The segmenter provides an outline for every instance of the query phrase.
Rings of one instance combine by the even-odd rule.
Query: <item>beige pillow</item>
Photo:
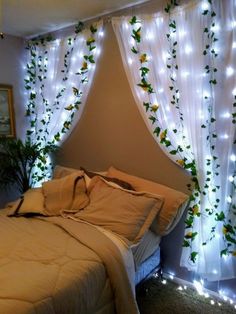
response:
[[[81,171],[77,171],[59,179],[56,179],[43,183],[42,189],[43,189],[44,200],[45,212],[48,216],[54,216],[59,215],[63,213],[70,212],[76,212],[80,210],[85,207],[89,203],[89,199],[86,193],[86,187],[85,180],[83,175],[81,175]]]
[[[129,182],[133,186],[136,191],[146,191],[150,193],[160,195],[164,198],[164,202],[162,210],[159,213],[153,223],[150,229],[159,235],[163,235],[167,234],[169,227],[172,223],[176,216],[179,211],[183,212],[189,198],[189,196],[181,192],[168,187],[164,185],[160,184],[138,177],[128,174],[117,169],[113,167],[110,167],[107,176],[110,177],[115,177],[122,180]]]
[[[71,174],[75,172],[80,172],[82,176],[84,172],[81,170],[73,168],[66,167],[58,165],[56,165],[53,172],[53,179],[59,179]]]
[[[25,192],[23,196],[18,200],[8,205],[11,209],[9,216],[24,216],[38,214],[44,215],[45,214],[44,205],[44,197],[42,192],[42,188],[32,188]]]
[[[108,182],[104,179],[100,177],[94,177],[91,181],[89,189],[90,204],[82,211],[78,212],[75,216],[92,224],[100,226],[113,232],[132,243],[136,243],[141,239],[145,232],[150,226],[154,218],[161,208],[163,202],[163,198],[156,195],[154,196],[149,193],[132,191],[123,189],[112,182]]]
[[[82,174],[80,175],[84,175],[86,184],[86,187],[88,187],[90,183],[91,179],[91,177],[87,174],[92,172],[85,173],[85,176],[84,173],[84,169],[81,168],[80,170],[73,168],[66,167],[58,165],[56,165],[54,169],[53,175],[53,179],[57,179],[62,178],[75,172],[79,172],[78,171]],[[92,173],[96,174],[103,176],[106,176],[107,172],[108,171],[103,171],[99,172],[94,172]]]

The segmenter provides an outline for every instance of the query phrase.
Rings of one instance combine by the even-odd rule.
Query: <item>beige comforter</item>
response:
[[[45,220],[20,218],[8,218],[5,213],[1,211],[0,219],[0,314],[88,314],[100,314],[111,313],[126,314],[138,313],[137,307],[120,251],[114,243],[103,233],[94,227],[84,223],[62,218],[45,218]]]

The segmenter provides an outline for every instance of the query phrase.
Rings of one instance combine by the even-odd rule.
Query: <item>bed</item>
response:
[[[69,173],[67,168],[58,168],[54,175],[54,180],[46,184],[44,189],[33,189],[26,193],[23,199],[18,200],[0,212],[0,234],[2,240],[0,244],[0,305],[1,313],[8,314],[16,313],[21,314],[72,314],[139,313],[135,298],[135,285],[145,278],[150,272],[150,260],[154,261],[151,267],[159,264],[159,245],[162,234],[157,235],[155,228],[154,221],[162,209],[164,200],[163,196],[141,191],[136,187],[135,191],[119,186],[117,182],[109,182],[97,175],[93,178],[77,172]],[[118,227],[110,222],[120,218],[116,210],[112,212],[113,208],[119,208],[119,215],[126,203],[130,203],[129,210],[135,208],[135,216],[127,216],[127,212],[122,212],[122,219]],[[181,205],[172,217],[171,225],[177,216],[186,201],[186,196],[182,196]],[[117,175],[111,174],[110,177],[128,183]],[[86,195],[89,186],[89,203]],[[109,219],[105,218],[109,211]]]

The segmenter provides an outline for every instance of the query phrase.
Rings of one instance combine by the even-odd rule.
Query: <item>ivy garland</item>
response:
[[[214,9],[212,0],[208,0],[209,5],[209,9],[205,9],[202,13],[206,18],[210,20],[210,27],[204,27],[204,33],[206,40],[205,48],[203,54],[208,62],[205,67],[205,71],[208,81],[211,92],[216,84],[217,86],[217,78],[216,80],[217,69],[215,65],[216,58],[218,57],[216,46],[218,39],[216,36],[215,29],[217,27],[216,20],[216,13]],[[208,106],[209,118],[201,127],[204,128],[208,127],[208,132],[207,141],[208,141],[212,158],[210,159],[206,159],[206,165],[212,167],[213,171],[208,171],[205,187],[210,192],[215,193],[221,189],[221,186],[213,185],[212,181],[214,182],[213,178],[219,176],[219,170],[220,166],[219,159],[215,152],[216,140],[218,136],[215,128],[216,120],[215,114],[213,108],[213,99],[208,99],[208,96],[204,96],[205,100]],[[212,228],[210,241],[215,236],[216,224],[220,222],[222,225],[222,236],[226,247],[221,251],[221,256],[225,256],[229,255],[236,256],[236,251],[232,248],[236,243],[236,226],[232,224],[232,220],[226,217],[224,212],[218,210],[220,199],[216,198],[215,203],[211,204],[211,209],[205,209],[208,213],[210,215],[214,214],[216,223]],[[235,204],[229,205],[229,209],[235,216]],[[235,124],[234,118],[236,114],[232,113],[232,123]],[[232,191],[235,191],[234,179],[232,182]],[[235,100],[233,106],[236,106]],[[228,196],[232,199],[232,195]],[[236,98],[234,95],[234,101]]]
[[[236,257],[236,251],[231,249],[233,244],[236,244],[236,227],[232,225],[232,221],[226,217],[223,211],[218,211],[218,205],[220,201],[217,197],[215,203],[211,204],[211,208],[200,209],[200,199],[201,193],[205,197],[211,192],[216,193],[220,186],[212,185],[213,177],[219,175],[219,167],[218,158],[215,154],[215,141],[217,137],[215,126],[215,115],[213,109],[213,103],[205,96],[210,116],[202,128],[208,128],[207,140],[210,146],[210,150],[212,158],[206,158],[206,165],[212,167],[213,171],[208,171],[203,189],[201,191],[199,183],[196,163],[192,155],[191,162],[183,155],[184,151],[191,151],[191,145],[185,144],[186,140],[184,135],[182,136],[183,144],[175,147],[168,137],[168,130],[161,127],[159,120],[158,113],[159,105],[152,102],[151,94],[155,92],[151,83],[148,79],[148,74],[150,70],[148,66],[149,58],[146,52],[141,51],[140,46],[142,38],[142,27],[140,21],[134,15],[129,22],[132,27],[132,36],[134,43],[131,48],[132,53],[139,59],[140,65],[139,71],[140,73],[140,82],[137,84],[146,94],[148,101],[143,102],[146,112],[149,113],[149,118],[152,124],[156,126],[153,132],[158,139],[159,143],[165,146],[171,155],[175,155],[181,157],[175,161],[191,173],[191,179],[194,184],[188,184],[188,187],[191,192],[190,201],[187,218],[185,221],[185,226],[186,230],[193,229],[195,220],[205,214],[210,216],[214,214],[216,223],[211,229],[209,238],[201,244],[205,245],[210,241],[215,238],[217,224],[222,221],[223,225],[222,231],[226,246],[221,252],[221,256],[230,254]],[[178,128],[171,130],[175,133],[183,134],[183,115],[179,106],[179,91],[176,79],[176,73],[179,68],[176,60],[178,43],[175,39],[175,34],[177,29],[176,22],[171,16],[171,12],[178,4],[176,0],[171,0],[167,5],[165,10],[169,15],[169,32],[166,36],[169,43],[169,54],[166,65],[169,72],[170,84],[169,88],[172,94],[171,104],[178,110],[180,122]],[[203,54],[208,62],[205,67],[205,71],[209,79],[209,85],[211,90],[217,83],[216,76],[217,69],[214,61],[217,55],[215,44],[218,40],[215,35],[214,28],[216,24],[216,14],[212,7],[212,0],[208,0],[211,9],[202,11],[203,16],[210,16],[211,22],[210,30],[208,27],[204,28],[204,34],[206,37],[206,45],[204,49]],[[191,252],[189,258],[195,264],[199,253],[192,249],[193,243],[197,238],[199,232],[187,231],[184,236],[183,247],[189,247]],[[236,113],[232,113],[233,123],[236,123]],[[233,212],[236,216],[236,205],[232,205]],[[235,191],[236,187],[233,179],[232,183]],[[236,106],[236,94],[235,96],[234,108]]]
[[[90,31],[86,40],[87,51],[83,57],[83,61],[80,70],[74,74],[81,77],[78,86],[71,86],[71,93],[73,96],[73,101],[64,108],[65,111],[70,113],[63,123],[62,129],[53,135],[53,139],[50,141],[47,140],[47,135],[49,135],[48,127],[53,118],[55,111],[60,109],[60,98],[64,95],[66,88],[63,83],[68,80],[71,57],[74,48],[73,48],[78,36],[84,29],[84,24],[80,22],[75,26],[75,35],[67,39],[68,48],[64,56],[64,62],[60,73],[63,73],[62,86],[57,93],[54,103],[50,104],[44,95],[44,90],[48,74],[48,51],[47,47],[48,43],[55,44],[55,39],[51,36],[42,37],[29,41],[26,48],[29,52],[29,57],[30,61],[27,64],[27,73],[28,77],[25,80],[25,88],[28,92],[29,97],[27,102],[26,115],[29,120],[29,127],[26,132],[27,139],[41,144],[42,148],[48,144],[56,145],[61,141],[62,135],[68,132],[73,122],[77,110],[79,110],[83,93],[80,88],[84,84],[88,83],[89,64],[95,64],[94,56],[94,52],[96,48],[96,42],[95,35],[98,30],[96,24],[92,24],[89,29]],[[32,177],[32,183],[34,184],[43,180],[48,177],[52,166],[50,162],[48,165],[47,158],[47,154],[46,154],[37,160],[36,166],[40,171],[36,170]],[[37,102],[37,96],[40,95],[43,102],[43,117],[39,119],[37,112],[37,107],[42,105]],[[40,53],[39,47],[43,47],[43,53]]]

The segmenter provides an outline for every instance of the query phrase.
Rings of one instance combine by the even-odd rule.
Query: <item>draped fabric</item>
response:
[[[192,1],[171,11],[170,15],[165,12],[152,15],[137,16],[137,21],[133,26],[131,22],[132,17],[116,17],[112,19],[113,26],[119,45],[124,66],[133,95],[140,112],[148,128],[157,142],[168,156],[179,165],[195,163],[199,188],[199,194],[194,189],[195,199],[195,206],[191,202],[186,221],[186,228],[181,261],[181,265],[209,280],[216,280],[227,279],[236,277],[236,265],[235,234],[236,230],[235,201],[235,185],[236,181],[235,172],[235,112],[234,105],[236,97],[236,8],[235,1],[231,0],[224,1],[214,0],[211,8],[208,1]],[[153,88],[154,93],[146,93],[144,88],[140,88],[139,84],[141,79],[140,68],[144,64],[149,70],[147,77]],[[136,53],[132,52],[135,42],[132,31],[135,27],[141,37]],[[167,145],[163,145],[158,129],[166,131]],[[175,63],[176,68],[168,67],[171,54],[176,54]],[[170,32],[170,24],[175,21],[174,32]],[[147,62],[141,63],[142,55],[146,54]],[[177,44],[171,46],[169,38]],[[209,33],[214,35],[208,37]]]
[[[39,143],[42,147],[48,143],[59,145],[67,138],[80,118],[93,80],[96,65],[101,49],[101,43],[103,35],[103,21],[83,30],[77,30],[69,36],[57,39],[53,39],[46,37],[42,39],[29,41],[28,46],[27,67],[26,65],[27,74],[25,78],[25,85],[27,92],[27,105],[26,114],[29,119],[29,127],[27,131],[27,136],[33,143]],[[40,177],[50,175],[50,173],[42,173]],[[35,171],[40,172],[36,166]],[[50,163],[47,155],[47,163]],[[39,163],[42,163],[42,159]]]

